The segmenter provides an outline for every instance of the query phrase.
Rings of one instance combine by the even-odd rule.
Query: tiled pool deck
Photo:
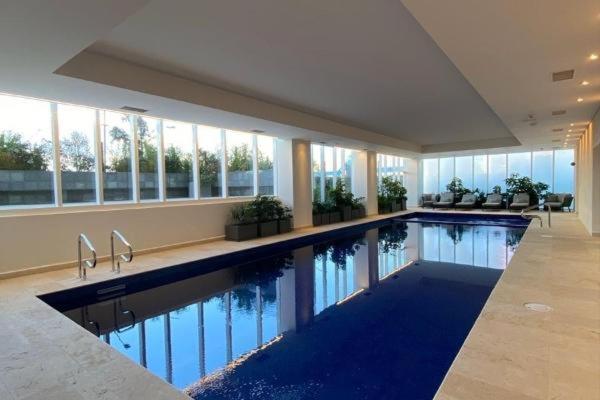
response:
[[[588,236],[575,214],[554,213],[552,229],[541,229],[535,221],[530,225],[515,255],[492,294],[438,392],[436,399],[600,399],[600,249],[600,238]],[[184,399],[188,397],[121,354],[38,299],[36,295],[115,278],[108,263],[102,263],[89,273],[87,284],[80,281],[74,268],[0,280],[0,400],[32,399]],[[132,264],[123,266],[122,275],[147,271],[198,259],[366,221],[351,222],[301,230],[285,235],[239,243],[220,241],[138,256]],[[539,313],[523,308],[525,302],[546,303],[554,308],[551,313]],[[372,217],[367,220],[387,218],[387,216]]]

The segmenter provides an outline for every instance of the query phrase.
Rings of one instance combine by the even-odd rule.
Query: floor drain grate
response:
[[[539,303],[525,303],[523,306],[529,310],[539,312],[549,312],[553,310],[553,308],[552,307],[545,304]]]

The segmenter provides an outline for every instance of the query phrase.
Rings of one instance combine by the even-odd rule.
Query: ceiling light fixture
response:
[[[574,123],[571,123],[570,126],[573,127],[574,125]]]
[[[586,86],[590,84],[590,82],[586,80],[582,81],[581,84],[582,86]]]
[[[570,134],[565,135],[568,137],[570,137]]]
[[[577,102],[583,102],[584,100],[584,99],[580,97],[581,98],[577,98]]]
[[[597,60],[599,58],[598,54],[594,53],[592,53],[591,55],[590,53],[589,59],[592,60]]]
[[[572,132],[572,129],[569,129],[568,132]]]

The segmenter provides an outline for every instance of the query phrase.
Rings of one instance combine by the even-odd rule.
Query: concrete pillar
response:
[[[373,151],[353,151],[352,166],[352,189],[355,196],[365,198],[366,215],[374,215],[378,213],[377,206],[377,154]]]
[[[276,141],[277,185],[278,196],[293,209],[294,225],[295,228],[300,228],[312,225],[312,176],[311,153],[311,144],[309,141],[296,139],[289,140],[283,139],[277,139]]]
[[[296,302],[295,306],[296,312],[296,330],[299,330],[308,325],[313,321],[314,313],[315,285],[315,278],[314,255],[313,246],[308,246],[294,251],[295,278],[295,294]]]
[[[278,314],[278,334],[288,331],[296,329],[296,324],[295,311],[296,307],[295,290],[295,268],[290,268],[288,269],[283,269],[282,276],[278,278],[276,286],[278,306],[277,308]]]

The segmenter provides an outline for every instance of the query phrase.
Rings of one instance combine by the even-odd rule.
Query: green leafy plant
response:
[[[231,209],[230,215],[232,223],[238,225],[249,224],[257,222],[257,217],[254,209],[249,203],[240,204],[235,206]]]
[[[338,179],[334,187],[329,190],[329,195],[328,197],[332,204],[335,205],[336,209],[340,210],[344,207],[352,206],[354,198],[353,193],[347,190],[344,182],[342,179]]]
[[[455,197],[455,198],[460,199],[464,194],[471,193],[469,189],[464,187],[462,180],[458,177],[453,177],[452,179],[446,186],[447,191],[454,193]]]
[[[398,201],[402,199],[406,199],[407,190],[397,178],[392,176],[387,176],[382,178],[380,187],[379,188],[379,195],[388,197],[392,200]]]
[[[492,193],[497,194],[501,194],[502,192],[502,188],[498,185],[497,185],[492,188]]]
[[[507,193],[512,196],[518,193],[525,193],[529,194],[530,198],[530,204],[537,204],[540,198],[544,196],[546,192],[549,188],[549,185],[542,182],[533,183],[533,182],[528,176],[521,177],[515,173],[505,180],[507,189]]]

